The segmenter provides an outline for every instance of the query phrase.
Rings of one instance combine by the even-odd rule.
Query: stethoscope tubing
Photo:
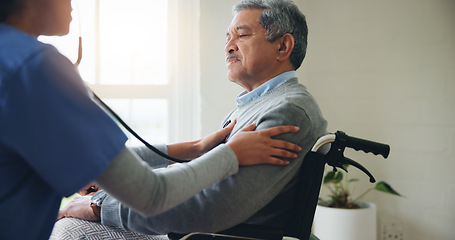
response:
[[[93,96],[102,107],[107,110],[109,114],[129,132],[136,138],[140,141],[148,148],[160,156],[169,160],[175,162],[181,163],[188,162],[188,160],[184,160],[172,157],[167,154],[164,153],[156,148],[150,144],[136,133],[121,117],[117,114],[102,100],[95,93],[89,89]]]

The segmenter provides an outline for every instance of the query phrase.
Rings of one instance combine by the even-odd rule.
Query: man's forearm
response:
[[[167,167],[169,164],[169,160],[165,159],[144,145],[140,145],[142,146],[135,146],[131,148],[130,149],[137,153],[142,160],[146,162],[149,166],[155,169],[156,168],[160,168]],[[167,154],[168,152],[166,145],[162,144],[158,145],[154,145],[155,148],[164,153]]]
[[[204,231],[208,232],[219,231],[245,221],[262,208],[276,196],[296,172],[303,156],[298,158],[287,167],[264,165],[242,167],[236,175],[211,186],[174,208],[153,217],[146,217],[134,211],[111,196],[107,197],[101,210],[101,219],[103,224],[107,225],[120,226],[128,230],[148,234],[166,234],[170,232],[181,232]]]

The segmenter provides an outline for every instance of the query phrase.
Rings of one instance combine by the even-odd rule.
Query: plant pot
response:
[[[372,203],[356,202],[362,207],[359,209],[343,209],[326,207],[329,204],[323,203],[318,203],[316,210],[313,225],[313,234],[322,240],[376,240],[376,205]]]

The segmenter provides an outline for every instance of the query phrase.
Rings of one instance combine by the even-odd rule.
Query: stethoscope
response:
[[[148,148],[154,152],[162,157],[172,161],[175,162],[181,163],[188,162],[188,160],[184,160],[175,158],[168,155],[162,152],[150,144],[136,133],[133,129],[126,124],[118,114],[117,114],[103,101],[90,89],[88,87],[88,89],[96,100],[104,109],[108,111],[109,114],[113,117],[129,132],[136,138],[140,141]]]
[[[129,132],[136,138],[141,142],[148,148],[160,156],[169,160],[180,163],[188,162],[188,160],[184,160],[175,158],[168,155],[159,150],[150,144],[141,137],[130,127],[125,122],[121,117],[117,114],[100,98],[87,86],[87,88],[92,95],[95,100],[115,119]],[[76,61],[73,65],[77,68],[81,62],[82,58],[82,37],[80,23],[79,24],[79,28],[78,51],[78,56]],[[78,8],[77,4],[77,0],[76,2],[76,7]],[[79,15],[79,9],[77,9],[78,13]],[[80,17],[78,16],[79,21],[80,21]]]

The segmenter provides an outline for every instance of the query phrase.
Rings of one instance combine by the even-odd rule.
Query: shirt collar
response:
[[[244,91],[237,96],[236,101],[238,105],[247,103],[260,97],[270,91],[274,89],[286,81],[292,78],[296,78],[296,71],[290,71],[283,73],[269,80],[250,92]]]

